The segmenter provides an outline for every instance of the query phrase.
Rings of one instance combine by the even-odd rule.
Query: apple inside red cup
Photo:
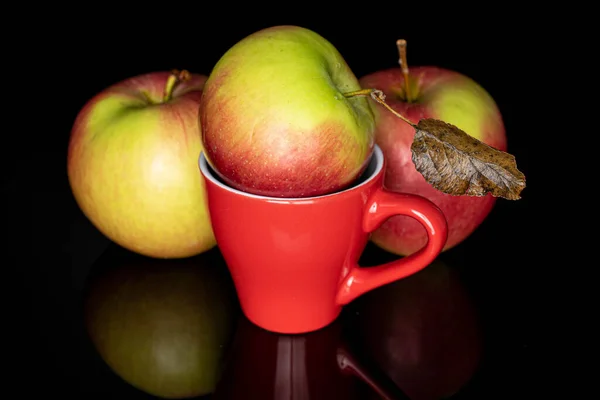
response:
[[[401,67],[375,71],[360,78],[360,83],[363,87],[380,89],[385,95],[385,101],[393,109],[415,124],[425,118],[432,118],[455,125],[471,136],[496,149],[506,151],[507,141],[502,115],[492,96],[479,84],[469,77],[456,71],[434,66],[408,66],[404,57],[405,76]],[[432,201],[443,211],[448,223],[448,238],[444,250],[454,247],[465,240],[485,219],[493,208],[496,198],[489,194],[483,197],[450,195],[435,189],[417,170],[412,160],[411,146],[416,130],[384,108],[376,105],[372,108],[376,117],[376,142],[381,148],[386,159],[386,170],[384,186],[390,191],[418,194]],[[382,224],[372,235],[371,240],[381,248],[398,255],[409,255],[421,248],[427,240],[425,232],[420,225],[408,217],[394,216]]]
[[[368,98],[358,96],[346,98],[347,94],[361,89],[358,80],[337,49],[319,34],[305,28],[294,26],[274,26],[256,32],[244,38],[226,51],[214,66],[205,84],[200,106],[200,116],[203,146],[208,163],[227,184],[236,189],[254,194],[276,197],[306,197],[331,193],[345,188],[354,183],[366,167],[373,150],[375,122]]]

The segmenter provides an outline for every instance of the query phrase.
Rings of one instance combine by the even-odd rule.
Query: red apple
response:
[[[476,312],[465,289],[455,271],[446,264],[438,259],[426,268],[414,275],[368,293],[349,307],[349,331],[355,332],[360,347],[412,400],[435,400],[450,397],[467,384],[478,368],[482,351],[481,334]]]
[[[156,72],[130,78],[110,86],[89,100],[78,114],[72,128],[68,151],[68,175],[71,188],[78,205],[90,221],[108,238],[131,251],[157,258],[177,258],[195,255],[214,247],[216,243],[212,230],[205,195],[204,183],[198,170],[197,161],[202,148],[198,110],[206,75],[182,73]]]
[[[434,118],[454,125],[479,140],[499,150],[506,151],[507,144],[503,119],[495,101],[488,92],[472,79],[458,72],[434,66],[420,66],[409,69],[409,99],[406,94],[404,73],[399,67],[374,72],[360,78],[362,88],[376,88],[382,90],[389,106],[415,123],[424,118]],[[376,117],[376,142],[381,148],[386,159],[385,187],[392,191],[418,194],[427,198],[439,206],[445,215],[448,223],[448,237],[444,250],[448,250],[465,240],[484,220],[493,208],[496,199],[490,195],[482,197],[454,196],[441,192],[428,183],[416,169],[412,159],[411,145],[416,130],[381,106],[373,106]],[[385,250],[400,255],[407,255],[415,252],[427,242],[427,236],[422,226],[410,218],[402,216],[394,216],[382,224],[372,235],[371,240]]]

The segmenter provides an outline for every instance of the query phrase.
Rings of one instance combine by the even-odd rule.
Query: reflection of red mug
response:
[[[345,190],[322,196],[306,198],[279,198],[259,196],[234,189],[222,182],[208,164],[204,154],[200,154],[199,165],[205,180],[212,225],[217,242],[231,273],[244,314],[255,324],[265,329],[281,333],[302,333],[317,330],[329,324],[337,318],[342,306],[368,291],[413,274],[430,264],[442,250],[447,238],[447,225],[443,214],[438,207],[426,199],[417,195],[392,193],[383,189],[384,158],[380,148],[376,146],[366,171],[356,183]],[[393,215],[411,216],[422,224],[428,234],[428,242],[422,249],[406,257],[375,267],[359,267],[357,263],[372,231]]]
[[[251,323],[245,318],[240,318],[234,340],[228,351],[228,362],[211,398],[215,400],[244,399],[278,400],[285,399],[341,399],[345,400],[360,399],[373,395],[382,400],[392,400],[409,399],[379,368],[364,365],[352,354],[351,347],[346,344],[343,327],[339,320],[318,331],[299,335],[282,335],[264,330]]]

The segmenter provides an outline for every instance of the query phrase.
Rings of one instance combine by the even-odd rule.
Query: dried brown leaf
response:
[[[514,155],[496,149],[472,137],[455,126],[436,119],[423,119],[415,126],[416,132],[411,146],[412,154],[412,159],[417,169],[429,183],[442,192],[453,195],[483,196],[489,193],[493,196],[513,200],[520,200],[520,193],[525,187],[525,175],[517,169]]]

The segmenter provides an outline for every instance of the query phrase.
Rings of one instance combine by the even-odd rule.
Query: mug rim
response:
[[[220,181],[215,177],[216,171],[209,165],[203,149],[200,153],[198,163],[203,176],[217,186],[229,192],[235,193],[239,195],[259,200],[275,202],[293,202],[314,201],[342,195],[352,191],[357,190],[373,181],[380,174],[383,169],[384,159],[381,148],[376,144],[374,144],[372,153],[367,163],[366,172],[370,167],[372,162],[374,164],[373,171],[363,181],[358,184],[353,185],[341,190],[321,195],[306,197],[277,197],[260,195],[242,191],[232,187]]]

